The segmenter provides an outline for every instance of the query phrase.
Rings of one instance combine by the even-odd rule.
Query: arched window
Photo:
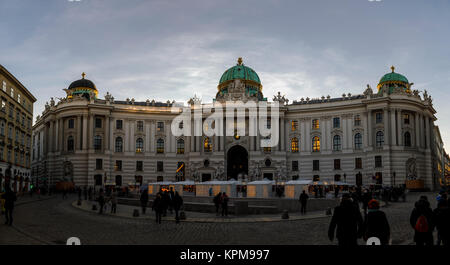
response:
[[[354,137],[354,143],[355,149],[360,150],[358,149],[362,149],[362,135],[360,133],[356,133]]]
[[[73,136],[69,136],[67,140],[67,151],[74,151],[74,140]]]
[[[204,152],[211,152],[212,150],[212,144],[209,137],[205,137],[204,142]]]
[[[136,141],[136,153],[140,153],[143,152],[143,147],[144,143],[142,138],[138,138]]]
[[[313,137],[312,142],[312,148],[313,152],[317,152],[320,151],[320,138],[318,136],[314,136],[316,137]]]
[[[376,134],[376,147],[382,147],[384,144],[384,133],[382,131],[378,131]]]
[[[411,134],[409,132],[405,132],[404,137],[404,146],[410,147],[411,145]]]
[[[123,141],[122,137],[117,137],[115,141],[115,152],[123,152]]]
[[[317,119],[313,119],[312,122],[312,129],[319,129],[320,127],[319,120]]]
[[[295,137],[291,139],[291,152],[296,153],[299,151],[299,143],[297,138]]]
[[[339,135],[335,135],[333,138],[333,150],[336,151],[340,151],[341,149],[341,139]]]
[[[178,139],[177,142],[177,154],[184,154],[185,143],[184,139]]]
[[[157,153],[164,153],[164,140],[160,138],[160,139],[157,140]]]
[[[100,135],[96,135],[95,137],[94,135],[94,149],[97,150],[101,150],[102,148],[102,139]]]

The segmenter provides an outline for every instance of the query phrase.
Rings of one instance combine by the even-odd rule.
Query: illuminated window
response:
[[[115,141],[115,152],[123,152],[123,141],[122,137],[117,137]]]
[[[185,143],[184,139],[178,139],[177,142],[177,154],[184,154]]]
[[[357,133],[356,135],[355,133],[354,140],[355,149],[359,150],[362,149],[362,135],[359,133]]]
[[[13,98],[14,98],[14,90],[11,86],[10,96]]]
[[[319,121],[318,119],[313,119],[312,122],[312,129],[318,129],[320,128]]]
[[[17,96],[17,100],[20,105],[21,96],[19,93]]]
[[[316,137],[313,137],[312,142],[312,146],[313,152],[317,152],[320,151],[320,138],[318,136],[314,136]]]
[[[121,171],[122,169],[122,160],[117,160],[115,161],[114,170],[117,171]]]
[[[405,132],[404,137],[404,146],[410,147],[411,145],[411,134],[409,132]]]
[[[382,131],[378,131],[376,134],[376,147],[382,147],[384,143],[384,133]]]
[[[210,137],[205,137],[204,142],[204,152],[211,152],[212,150],[212,144],[209,138]]]
[[[138,138],[136,141],[136,153],[141,153],[143,151],[143,147],[144,143],[142,138]]]
[[[299,151],[299,144],[298,139],[294,137],[294,138],[291,139],[291,152],[295,153]]]
[[[7,82],[3,81],[3,85],[2,88],[5,93],[6,91],[6,83]]]
[[[404,114],[403,116],[404,122],[404,124],[410,124],[410,115],[408,114]]]
[[[291,127],[292,131],[296,131],[298,128],[298,121],[297,120],[293,120],[292,122],[291,120]]]
[[[341,139],[339,135],[335,135],[333,138],[333,150],[336,151],[340,151],[341,149]]]
[[[164,140],[160,138],[160,139],[157,140],[157,153],[164,153]]]
[[[160,132],[164,132],[164,122],[157,122],[157,131]]]

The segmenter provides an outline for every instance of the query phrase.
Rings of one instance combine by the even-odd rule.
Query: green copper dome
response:
[[[245,81],[249,81],[249,83],[253,83],[257,86],[260,86],[261,84],[259,77],[255,71],[253,69],[242,64],[242,58],[238,58],[238,63],[237,65],[230,68],[224,72],[219,82],[219,87],[221,87],[226,84],[233,80],[240,79]]]
[[[409,87],[409,83],[408,79],[404,76],[398,73],[396,73],[394,72],[395,68],[394,66],[391,67],[392,71],[393,72],[385,74],[380,80],[378,86],[378,88],[382,87],[385,84],[391,85],[395,84],[402,85],[405,87]]]

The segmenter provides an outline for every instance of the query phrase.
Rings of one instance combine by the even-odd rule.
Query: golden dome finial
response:
[[[243,63],[242,57],[239,57],[237,63],[238,61],[238,65],[242,65],[242,61]]]
[[[82,75],[82,79],[84,79],[86,74],[85,73],[84,71],[81,75]]]
[[[391,66],[392,74],[394,72],[395,68],[394,66]]]

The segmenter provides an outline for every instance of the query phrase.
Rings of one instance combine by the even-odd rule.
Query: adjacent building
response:
[[[100,185],[111,184],[119,186],[159,181],[227,179],[232,178],[250,180],[268,178],[282,182],[293,179],[309,179],[317,181],[344,181],[357,185],[380,184],[392,185],[403,184],[408,180],[422,180],[426,188],[435,189],[439,182],[435,170],[437,153],[434,147],[437,135],[434,123],[436,119],[431,97],[424,91],[414,90],[406,77],[396,72],[394,67],[379,80],[375,90],[368,85],[361,94],[353,95],[347,93],[339,97],[301,98],[291,102],[279,93],[272,98],[280,103],[279,133],[281,137],[276,146],[269,148],[260,146],[261,136],[173,136],[170,125],[177,114],[170,111],[172,107],[178,107],[174,102],[156,102],[150,99],[144,102],[138,102],[133,99],[116,100],[108,93],[102,98],[98,97],[99,91],[93,82],[85,78],[72,82],[65,91],[67,95],[58,102],[51,99],[33,127],[33,148],[32,169],[33,175],[49,179],[51,183],[63,180],[72,181],[77,185]],[[258,74],[239,59],[237,64],[225,71],[219,81],[215,101],[225,103],[230,100],[253,101],[257,102],[266,101]],[[192,108],[201,101],[194,96],[187,103]],[[250,117],[245,118],[247,126]]]

